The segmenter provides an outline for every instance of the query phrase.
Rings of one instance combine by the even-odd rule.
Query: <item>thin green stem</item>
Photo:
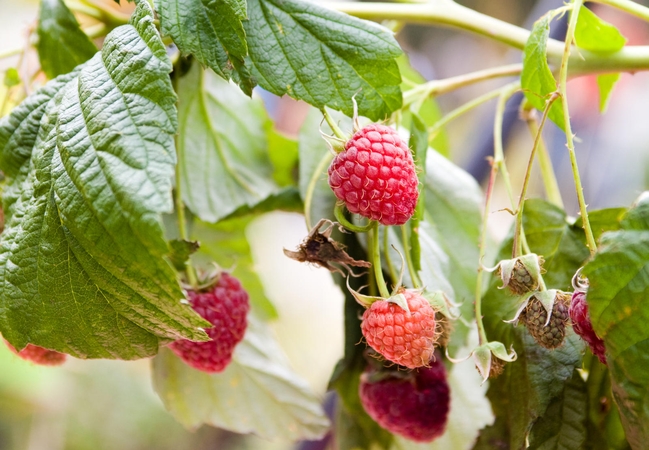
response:
[[[410,245],[408,237],[408,233],[406,225],[401,225],[402,243],[405,254],[405,259],[411,279],[414,288],[417,289],[421,288],[421,282],[417,273],[415,269],[410,250]]]
[[[330,164],[333,157],[332,153],[328,152],[323,155],[309,181],[305,194],[304,200],[305,218],[306,224],[308,229],[311,230],[312,226],[311,217],[312,204],[316,186],[319,179],[324,172],[326,167]]]
[[[517,81],[491,91],[464,104],[448,113],[441,118],[432,126],[427,130],[431,139],[445,126],[452,121],[457,118],[477,107],[499,96],[503,92],[508,90],[514,85],[518,86],[520,81]]]
[[[342,204],[337,203],[334,208],[334,214],[338,222],[344,227],[350,231],[357,233],[365,233],[369,231],[373,228],[374,224],[372,220],[369,220],[367,224],[363,226],[359,226],[352,223],[345,217]]]
[[[618,9],[628,13],[646,21],[649,21],[649,9],[645,6],[632,1],[626,0],[590,0],[592,1],[610,6]]]
[[[492,159],[491,164],[492,166],[489,181],[487,187],[485,205],[482,221],[479,248],[479,259],[478,272],[476,282],[474,307],[480,345],[484,344],[488,342],[486,332],[484,327],[481,309],[483,269],[483,262],[486,252],[486,242],[488,219],[490,213],[491,201],[496,178],[498,170],[498,166]]]
[[[178,162],[175,169],[176,184],[175,195],[175,207],[177,216],[179,233],[180,238],[187,241],[189,240],[189,236],[187,228],[187,224],[185,214],[185,206],[182,199],[181,184],[181,171],[180,169],[182,157],[182,152],[181,147],[177,144],[176,146],[178,154]],[[189,284],[194,288],[198,288],[198,279],[194,268],[190,261],[186,267],[185,271]]]
[[[375,222],[373,228],[369,233],[370,241],[370,251],[369,255],[371,265],[372,263],[376,284],[379,290],[380,296],[386,299],[390,297],[390,293],[387,287],[382,271],[380,251],[380,242],[378,222]]]
[[[523,68],[522,64],[511,64],[482,70],[458,76],[440,80],[434,80],[421,84],[410,90],[405,92],[402,109],[409,107],[414,102],[453,91],[460,88],[483,81],[496,78],[519,75]]]
[[[399,277],[395,269],[390,256],[389,249],[389,229],[386,229],[383,234],[383,252],[386,262],[387,268],[391,278],[395,283],[399,278]]]
[[[321,111],[325,119],[336,137],[344,141],[348,140],[348,137],[338,126],[333,119],[329,114],[324,107],[321,110]]]
[[[564,210],[564,206],[559,187],[550,156],[542,136],[540,136],[538,152],[537,157],[546,194],[549,201]],[[526,112],[527,116],[526,120],[530,134],[534,137],[538,135],[539,131],[539,126],[536,119],[530,110],[529,112]]]
[[[593,233],[589,221],[586,202],[585,201],[576,158],[573,135],[571,126],[567,95],[567,90],[568,68],[572,41],[574,37],[574,32],[576,27],[579,10],[583,4],[584,0],[574,0],[567,31],[564,53],[560,67],[559,78],[559,91],[562,98],[562,102],[564,118],[564,125],[566,134],[567,144],[575,185],[583,226],[586,236],[587,245],[591,254],[594,255],[597,249]]]
[[[516,210],[516,217],[513,247],[513,257],[515,258],[521,255],[523,251],[522,244],[522,226],[524,206],[531,175],[532,166],[536,156],[537,151],[540,145],[542,131],[545,125],[548,115],[550,109],[555,100],[558,98],[558,94],[553,94],[546,103],[540,125],[535,135],[534,143],[530,155],[517,209]]]
[[[519,49],[523,49],[531,33],[527,30],[462,6],[450,0],[434,0],[429,2],[408,4],[365,2],[326,2],[320,3],[333,9],[358,17],[372,20],[389,19],[402,20],[406,22],[433,25],[450,26],[481,35]],[[649,46],[628,46],[613,54],[598,54],[581,49],[571,57],[569,76],[575,76],[597,73],[618,72],[635,72],[649,69]],[[564,43],[550,38],[547,43],[548,59],[551,65],[558,66],[564,54]],[[632,7],[630,2],[622,0],[601,0],[616,7],[625,6],[629,12],[634,11],[638,14],[645,14],[640,9]]]

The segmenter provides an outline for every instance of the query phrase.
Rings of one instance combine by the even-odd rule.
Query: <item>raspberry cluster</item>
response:
[[[172,343],[169,347],[184,361],[189,365],[199,370],[210,373],[222,372],[230,362],[235,347],[243,338],[247,325],[247,314],[249,310],[249,296],[237,279],[227,273],[222,273],[219,277],[218,282],[205,292],[188,291],[189,300],[194,310],[214,326],[205,331],[212,340],[205,342],[195,342],[187,340],[180,340]]]
[[[605,355],[606,350],[604,341],[595,334],[590,317],[588,305],[586,301],[586,292],[577,291],[573,293],[569,310],[570,317],[574,331],[578,335],[588,344],[592,352],[603,364],[607,364]]]
[[[329,184],[337,198],[343,202],[349,211],[379,222],[384,225],[401,225],[408,221],[414,212],[418,197],[418,180],[412,155],[407,145],[394,129],[380,124],[371,124],[358,131],[345,143],[345,149],[334,158],[328,170]]]

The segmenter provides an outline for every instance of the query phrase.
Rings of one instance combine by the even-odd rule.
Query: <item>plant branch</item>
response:
[[[536,132],[533,146],[531,151],[523,184],[516,213],[516,219],[513,246],[513,257],[516,258],[522,254],[522,224],[525,201],[533,164],[538,149],[540,145],[542,132],[548,116],[549,111],[554,102],[559,98],[559,94],[555,93],[547,100],[540,124]]]
[[[372,229],[369,233],[369,258],[373,268],[376,284],[379,290],[380,296],[386,299],[390,297],[390,293],[385,282],[382,271],[380,251],[380,242],[378,222],[374,222],[374,225]]]
[[[557,180],[547,148],[541,135],[539,138],[539,146],[537,155],[544,187],[549,201],[564,210],[564,206]],[[535,110],[525,111],[528,128],[532,137],[535,138],[539,132],[539,126],[534,114]]]
[[[573,135],[571,127],[567,95],[567,85],[569,58],[571,49],[571,44],[574,36],[579,10],[583,4],[584,0],[574,0],[567,31],[565,47],[559,75],[559,92],[562,98],[563,113],[567,144],[575,185],[583,226],[586,236],[586,242],[592,256],[597,250],[595,241],[588,217],[587,206],[585,201],[576,158]]]
[[[628,13],[646,21],[649,21],[649,9],[645,6],[635,2],[627,0],[590,0],[592,1],[610,6]]]
[[[406,262],[413,286],[413,288],[418,289],[422,286],[417,272],[415,269],[410,249],[406,225],[401,225],[402,243]]]
[[[439,95],[479,82],[495,78],[519,75],[524,65],[520,64],[513,64],[486,69],[454,77],[440,80],[434,80],[418,85],[414,88],[405,92],[402,110],[406,108],[416,101],[430,97]]]
[[[448,26],[479,34],[518,49],[522,49],[527,41],[530,31],[467,8],[450,0],[434,0],[425,3],[398,4],[394,3],[356,2],[322,2],[325,6],[360,18],[372,20],[393,19],[422,24]],[[581,49],[570,56],[570,77],[597,73],[620,72],[634,72],[649,69],[649,46],[629,46],[613,54],[598,54]],[[548,38],[547,45],[548,60],[551,65],[558,67],[564,54],[564,42]],[[604,3],[644,16],[644,10],[625,0],[597,0]]]

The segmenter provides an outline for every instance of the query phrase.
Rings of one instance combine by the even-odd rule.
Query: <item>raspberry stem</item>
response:
[[[337,202],[334,208],[334,215],[337,221],[344,227],[350,231],[357,233],[365,233],[370,231],[373,227],[375,221],[369,220],[367,224],[362,226],[359,226],[352,223],[346,218],[343,210],[343,206],[341,203]]]
[[[406,225],[401,225],[402,243],[404,249],[406,262],[413,286],[415,289],[419,289],[421,286],[421,282],[418,275],[416,270],[415,270],[410,249],[407,230]]]
[[[548,151],[542,136],[539,136],[539,151],[537,156],[541,172],[542,179],[548,200],[563,210],[564,206],[561,196],[557,180]],[[533,112],[531,104],[527,103],[526,108],[529,108],[529,111],[525,111],[527,126],[533,138],[539,133],[539,126]]]
[[[370,251],[368,256],[374,270],[376,284],[379,290],[380,296],[386,299],[390,297],[390,293],[388,289],[382,272],[380,250],[380,246],[379,227],[378,222],[374,222],[373,226],[368,235],[369,243],[368,241]]]
[[[546,102],[545,107],[541,121],[535,137],[533,146],[531,151],[523,184],[516,213],[516,221],[513,244],[513,257],[515,258],[521,255],[523,250],[522,247],[522,225],[524,205],[530,178],[531,178],[531,171],[536,155],[540,143],[542,131],[544,127],[551,107],[559,97],[559,93],[555,91]]]
[[[618,9],[628,13],[637,17],[641,19],[649,22],[649,9],[645,6],[635,2],[626,0],[592,0],[593,2],[598,3],[604,4]]]
[[[572,9],[566,35],[565,46],[559,74],[559,91],[561,95],[564,117],[564,122],[567,144],[575,185],[583,226],[586,236],[587,245],[592,256],[596,253],[597,248],[592,230],[590,224],[588,216],[587,206],[585,201],[576,158],[572,129],[571,127],[567,95],[568,66],[571,48],[580,8],[581,8],[585,0],[574,0],[572,4]]]
[[[349,137],[340,129],[333,119],[329,114],[324,107],[320,110],[335,136],[343,141],[347,141]]]

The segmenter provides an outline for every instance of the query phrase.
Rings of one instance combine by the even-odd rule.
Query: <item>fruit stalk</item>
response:
[[[594,255],[597,250],[597,248],[588,217],[587,206],[585,201],[576,158],[573,135],[571,126],[567,96],[567,87],[568,69],[571,45],[574,38],[574,34],[580,9],[585,1],[581,0],[574,0],[570,16],[566,37],[564,52],[559,75],[559,92],[562,98],[563,113],[567,144],[575,185],[583,226],[586,236],[587,245],[591,254]]]
[[[532,166],[538,149],[540,144],[542,131],[544,127],[551,107],[559,97],[558,93],[554,93],[547,101],[545,107],[542,118],[535,137],[533,146],[531,151],[523,184],[516,213],[516,221],[513,246],[513,258],[519,257],[522,253],[522,223],[524,206],[531,173]]]
[[[604,4],[618,9],[628,13],[648,22],[649,20],[649,8],[633,1],[625,0],[591,0],[594,2]]]
[[[387,287],[382,271],[380,251],[380,247],[379,226],[378,222],[374,222],[374,224],[368,235],[369,240],[368,244],[370,249],[369,256],[370,261],[374,270],[376,284],[379,290],[380,296],[386,299],[390,297],[390,293]]]

